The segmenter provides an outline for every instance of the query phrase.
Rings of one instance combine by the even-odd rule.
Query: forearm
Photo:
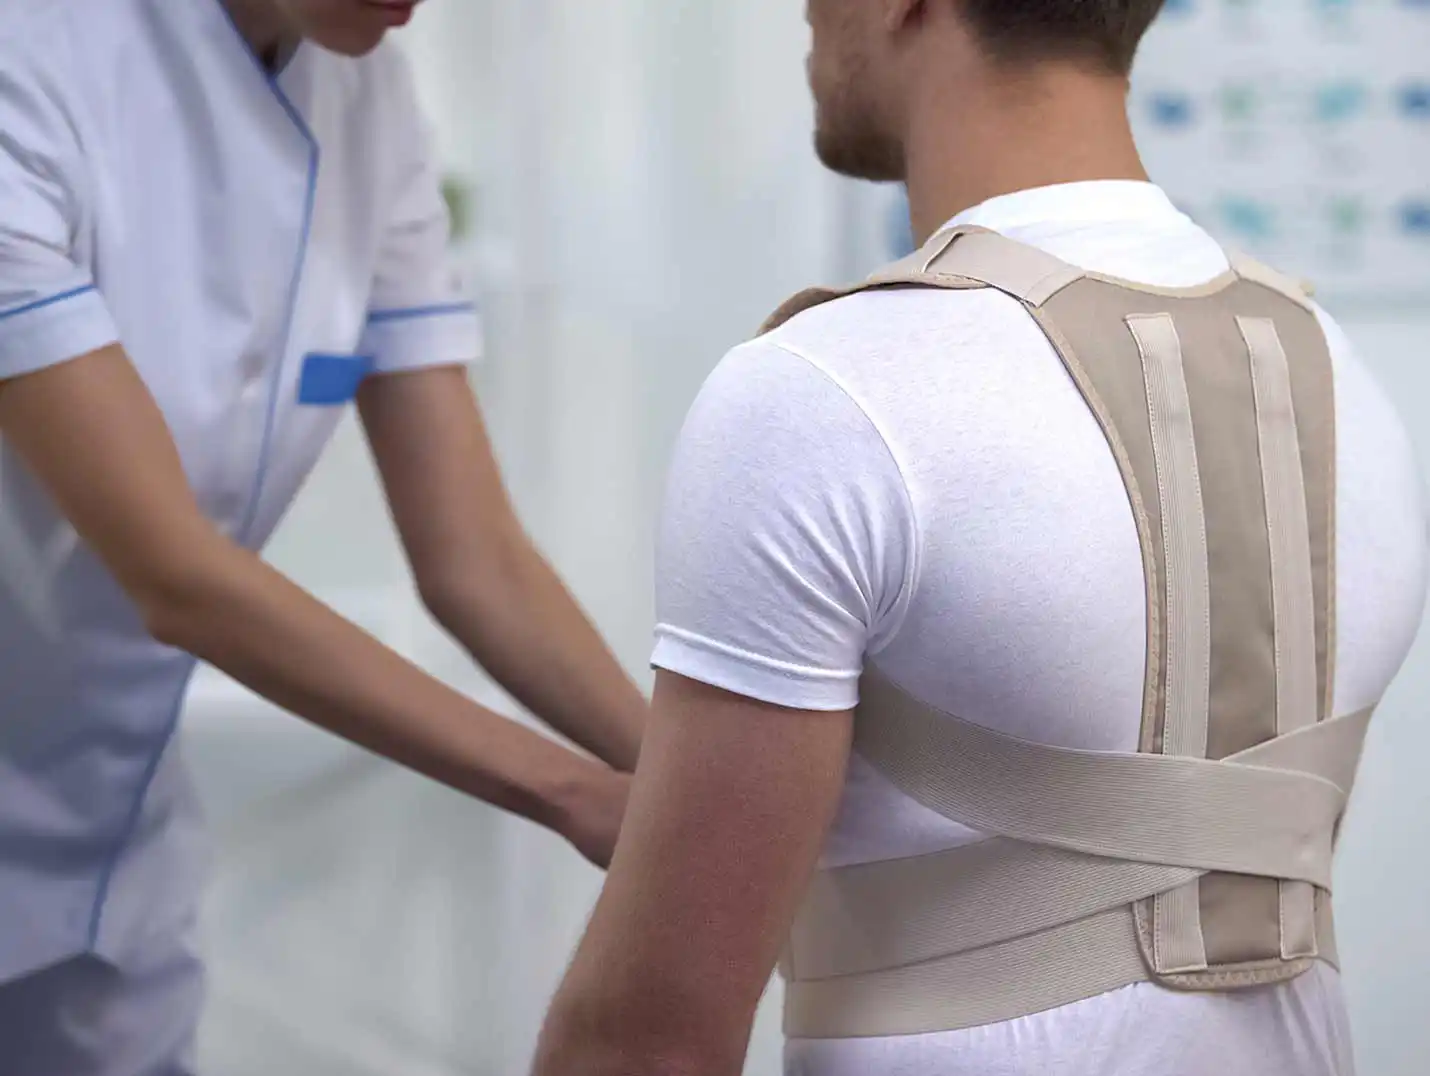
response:
[[[203,659],[277,704],[339,736],[456,789],[565,834],[572,809],[587,783],[599,780],[601,767],[482,707],[428,675],[334,613],[252,555],[217,540],[190,568],[143,601],[154,635]]]
[[[646,701],[554,571],[524,535],[513,536],[498,563],[484,563],[477,571],[450,571],[423,588],[425,601],[445,629],[507,690],[543,722],[619,770],[633,773],[649,709]]]

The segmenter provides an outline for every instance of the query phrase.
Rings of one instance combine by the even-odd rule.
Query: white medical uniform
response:
[[[1137,751],[1145,664],[1145,596],[1141,552],[1125,487],[1102,430],[1039,328],[1016,301],[995,291],[901,290],[864,293],[816,308],[725,357],[691,411],[674,458],[658,554],[658,666],[765,701],[820,712],[852,708],[866,658],[925,702],[1006,733],[1067,748]],[[1324,966],[1289,984],[1232,995],[1186,994],[1143,983],[1027,1018],[947,1034],[788,1043],[787,1071],[797,1076],[1349,1076],[1352,1064],[1339,978]],[[1338,431],[1336,715],[1354,712],[1378,701],[1403,661],[1421,620],[1427,577],[1427,513],[1417,464],[1404,427],[1339,328],[1321,312],[1333,354]],[[1108,182],[1058,186],[995,198],[954,222],[988,227],[1087,269],[1156,286],[1202,284],[1228,269],[1220,247],[1151,184]],[[828,865],[867,863],[941,851],[983,839],[906,797],[856,757],[824,858]]]
[[[275,78],[263,70],[217,0],[0,0],[0,379],[26,374],[119,341],[159,402],[203,511],[226,533],[251,549],[262,547],[314,464],[363,375],[474,360],[480,343],[476,313],[446,258],[448,221],[409,71],[394,45],[354,61],[304,44]],[[197,965],[184,952],[205,857],[195,806],[173,735],[194,659],[151,640],[136,609],[12,452],[0,443],[0,985],[0,1071],[9,1076],[177,1071],[192,1028]],[[21,1031],[61,1053],[16,1060]],[[136,1041],[167,1062],[122,1060],[122,1043]],[[63,999],[72,967],[76,1006],[35,1002],[37,997]]]

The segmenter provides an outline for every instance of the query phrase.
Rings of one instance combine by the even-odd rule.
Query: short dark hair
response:
[[[1165,0],[959,0],[966,16],[992,54],[1002,59],[1062,58],[1088,60],[1109,71],[1123,75],[1129,73],[1143,36],[1162,10]]]

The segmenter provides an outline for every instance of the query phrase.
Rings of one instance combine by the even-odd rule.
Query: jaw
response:
[[[851,178],[875,182],[901,182],[905,177],[905,162],[903,148],[899,140],[883,130],[870,112],[866,110],[820,108],[817,114],[814,141],[816,153],[825,167],[838,174]]]

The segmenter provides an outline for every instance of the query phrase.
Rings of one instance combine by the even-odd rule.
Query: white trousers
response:
[[[204,977],[202,964],[184,940],[158,943],[121,966],[88,954],[0,986],[0,1072],[5,1076],[193,1076],[196,1031],[203,1003]]]

